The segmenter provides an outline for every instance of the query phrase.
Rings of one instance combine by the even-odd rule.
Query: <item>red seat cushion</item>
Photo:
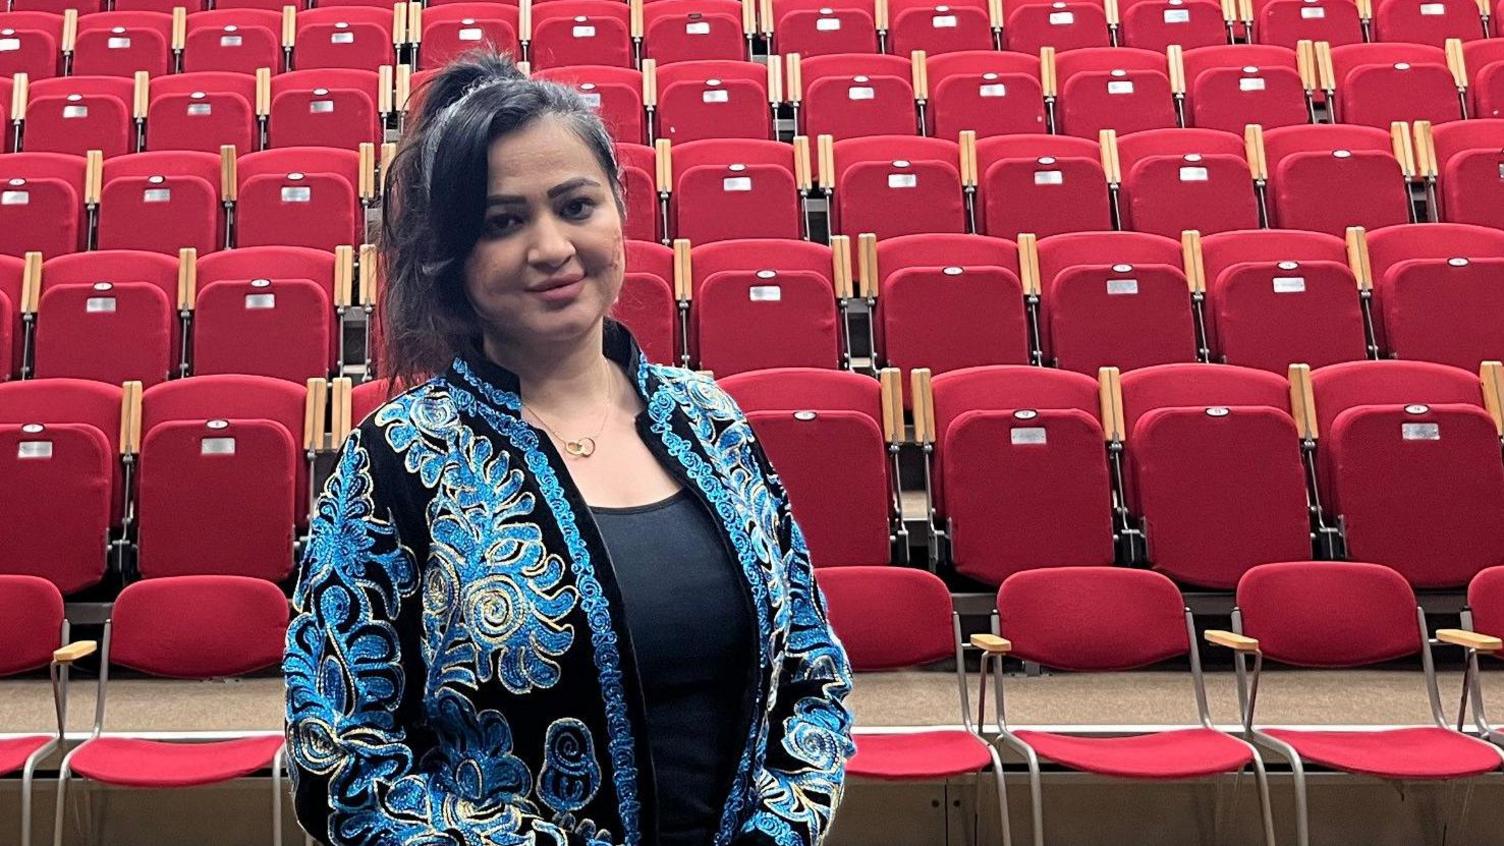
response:
[[[246,776],[270,765],[284,739],[279,735],[200,743],[169,742],[123,737],[103,737],[88,741],[74,754],[70,767],[73,772],[93,780],[127,787],[182,787],[214,784]]]
[[[53,739],[53,736],[39,735],[29,735],[25,736],[0,739],[0,775],[4,775],[21,769],[30,755]]]
[[[1251,762],[1253,753],[1248,745],[1220,731],[1203,727],[1121,737],[1081,737],[1034,731],[1017,731],[1017,737],[1032,746],[1040,756],[1076,770],[1111,776],[1146,779],[1182,779],[1238,771]]]
[[[1346,772],[1402,779],[1441,779],[1473,776],[1498,769],[1501,762],[1499,751],[1487,743],[1444,728],[1425,726],[1379,731],[1302,731],[1282,729],[1267,729],[1264,733],[1293,746],[1302,758]]]
[[[856,753],[848,763],[847,774],[889,780],[919,780],[948,777],[979,771],[991,765],[992,759],[986,744],[966,731],[928,731],[923,732],[892,734],[857,734],[856,739]]]

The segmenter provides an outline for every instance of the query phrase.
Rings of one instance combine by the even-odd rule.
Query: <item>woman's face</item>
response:
[[[534,346],[576,339],[595,329],[615,301],[623,279],[623,227],[609,181],[587,144],[560,120],[547,116],[493,142],[489,150],[487,205],[481,235],[464,265],[466,295],[480,318],[484,333],[509,345]]]

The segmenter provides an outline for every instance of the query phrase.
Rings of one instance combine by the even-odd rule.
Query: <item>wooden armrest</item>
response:
[[[1259,643],[1257,639],[1225,630],[1207,630],[1204,634],[1205,639],[1210,643],[1232,649],[1238,652],[1255,653],[1259,652]]]
[[[970,638],[970,645],[980,649],[992,655],[1005,655],[1011,653],[1012,643],[1007,639],[999,636],[988,634],[973,634]]]
[[[1439,641],[1483,652],[1492,653],[1504,650],[1504,642],[1498,637],[1462,629],[1441,629],[1436,632],[1436,637]]]
[[[63,664],[70,664],[79,659],[94,653],[97,649],[97,642],[93,640],[83,640],[71,643],[54,651],[52,660],[56,663]]]

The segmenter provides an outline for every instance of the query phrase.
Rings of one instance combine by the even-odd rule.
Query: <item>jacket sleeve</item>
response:
[[[413,526],[423,519],[421,505],[401,502],[402,463],[375,435],[369,452],[358,429],[344,445],[318,504],[301,565],[284,660],[287,758],[294,787],[296,815],[305,831],[330,846],[488,846],[526,842],[597,846],[541,817],[528,797],[532,777],[524,763],[512,754],[512,739],[504,715],[494,709],[476,712],[473,700],[429,677],[423,643],[419,559],[400,536],[394,512],[417,509]],[[431,730],[425,712],[445,712],[441,732]],[[372,471],[372,459],[392,472]]]
[[[790,507],[787,493],[759,444],[752,445],[772,495],[778,523],[778,549],[783,557],[787,576],[786,595],[791,620],[786,655],[780,671],[762,769],[753,775],[753,809],[734,842],[741,846],[818,846],[824,840],[843,792],[846,762],[856,750],[851,735],[852,717],[844,702],[851,688],[851,673],[846,653],[829,627],[822,595],[815,584],[808,548]]]

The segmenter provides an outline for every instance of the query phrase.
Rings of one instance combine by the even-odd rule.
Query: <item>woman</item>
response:
[[[815,846],[826,836],[850,753],[849,666],[827,623],[806,548],[778,478],[736,405],[706,377],[646,362],[627,330],[606,317],[623,281],[623,204],[611,139],[583,99],[565,87],[525,79],[506,58],[477,52],[449,65],[422,91],[422,113],[391,168],[383,236],[385,369],[412,383],[414,374],[442,373],[393,398],[350,434],[319,503],[303,563],[287,650],[288,746],[299,819],[307,831],[331,844],[510,846],[516,844],[699,846],[758,843]]]

